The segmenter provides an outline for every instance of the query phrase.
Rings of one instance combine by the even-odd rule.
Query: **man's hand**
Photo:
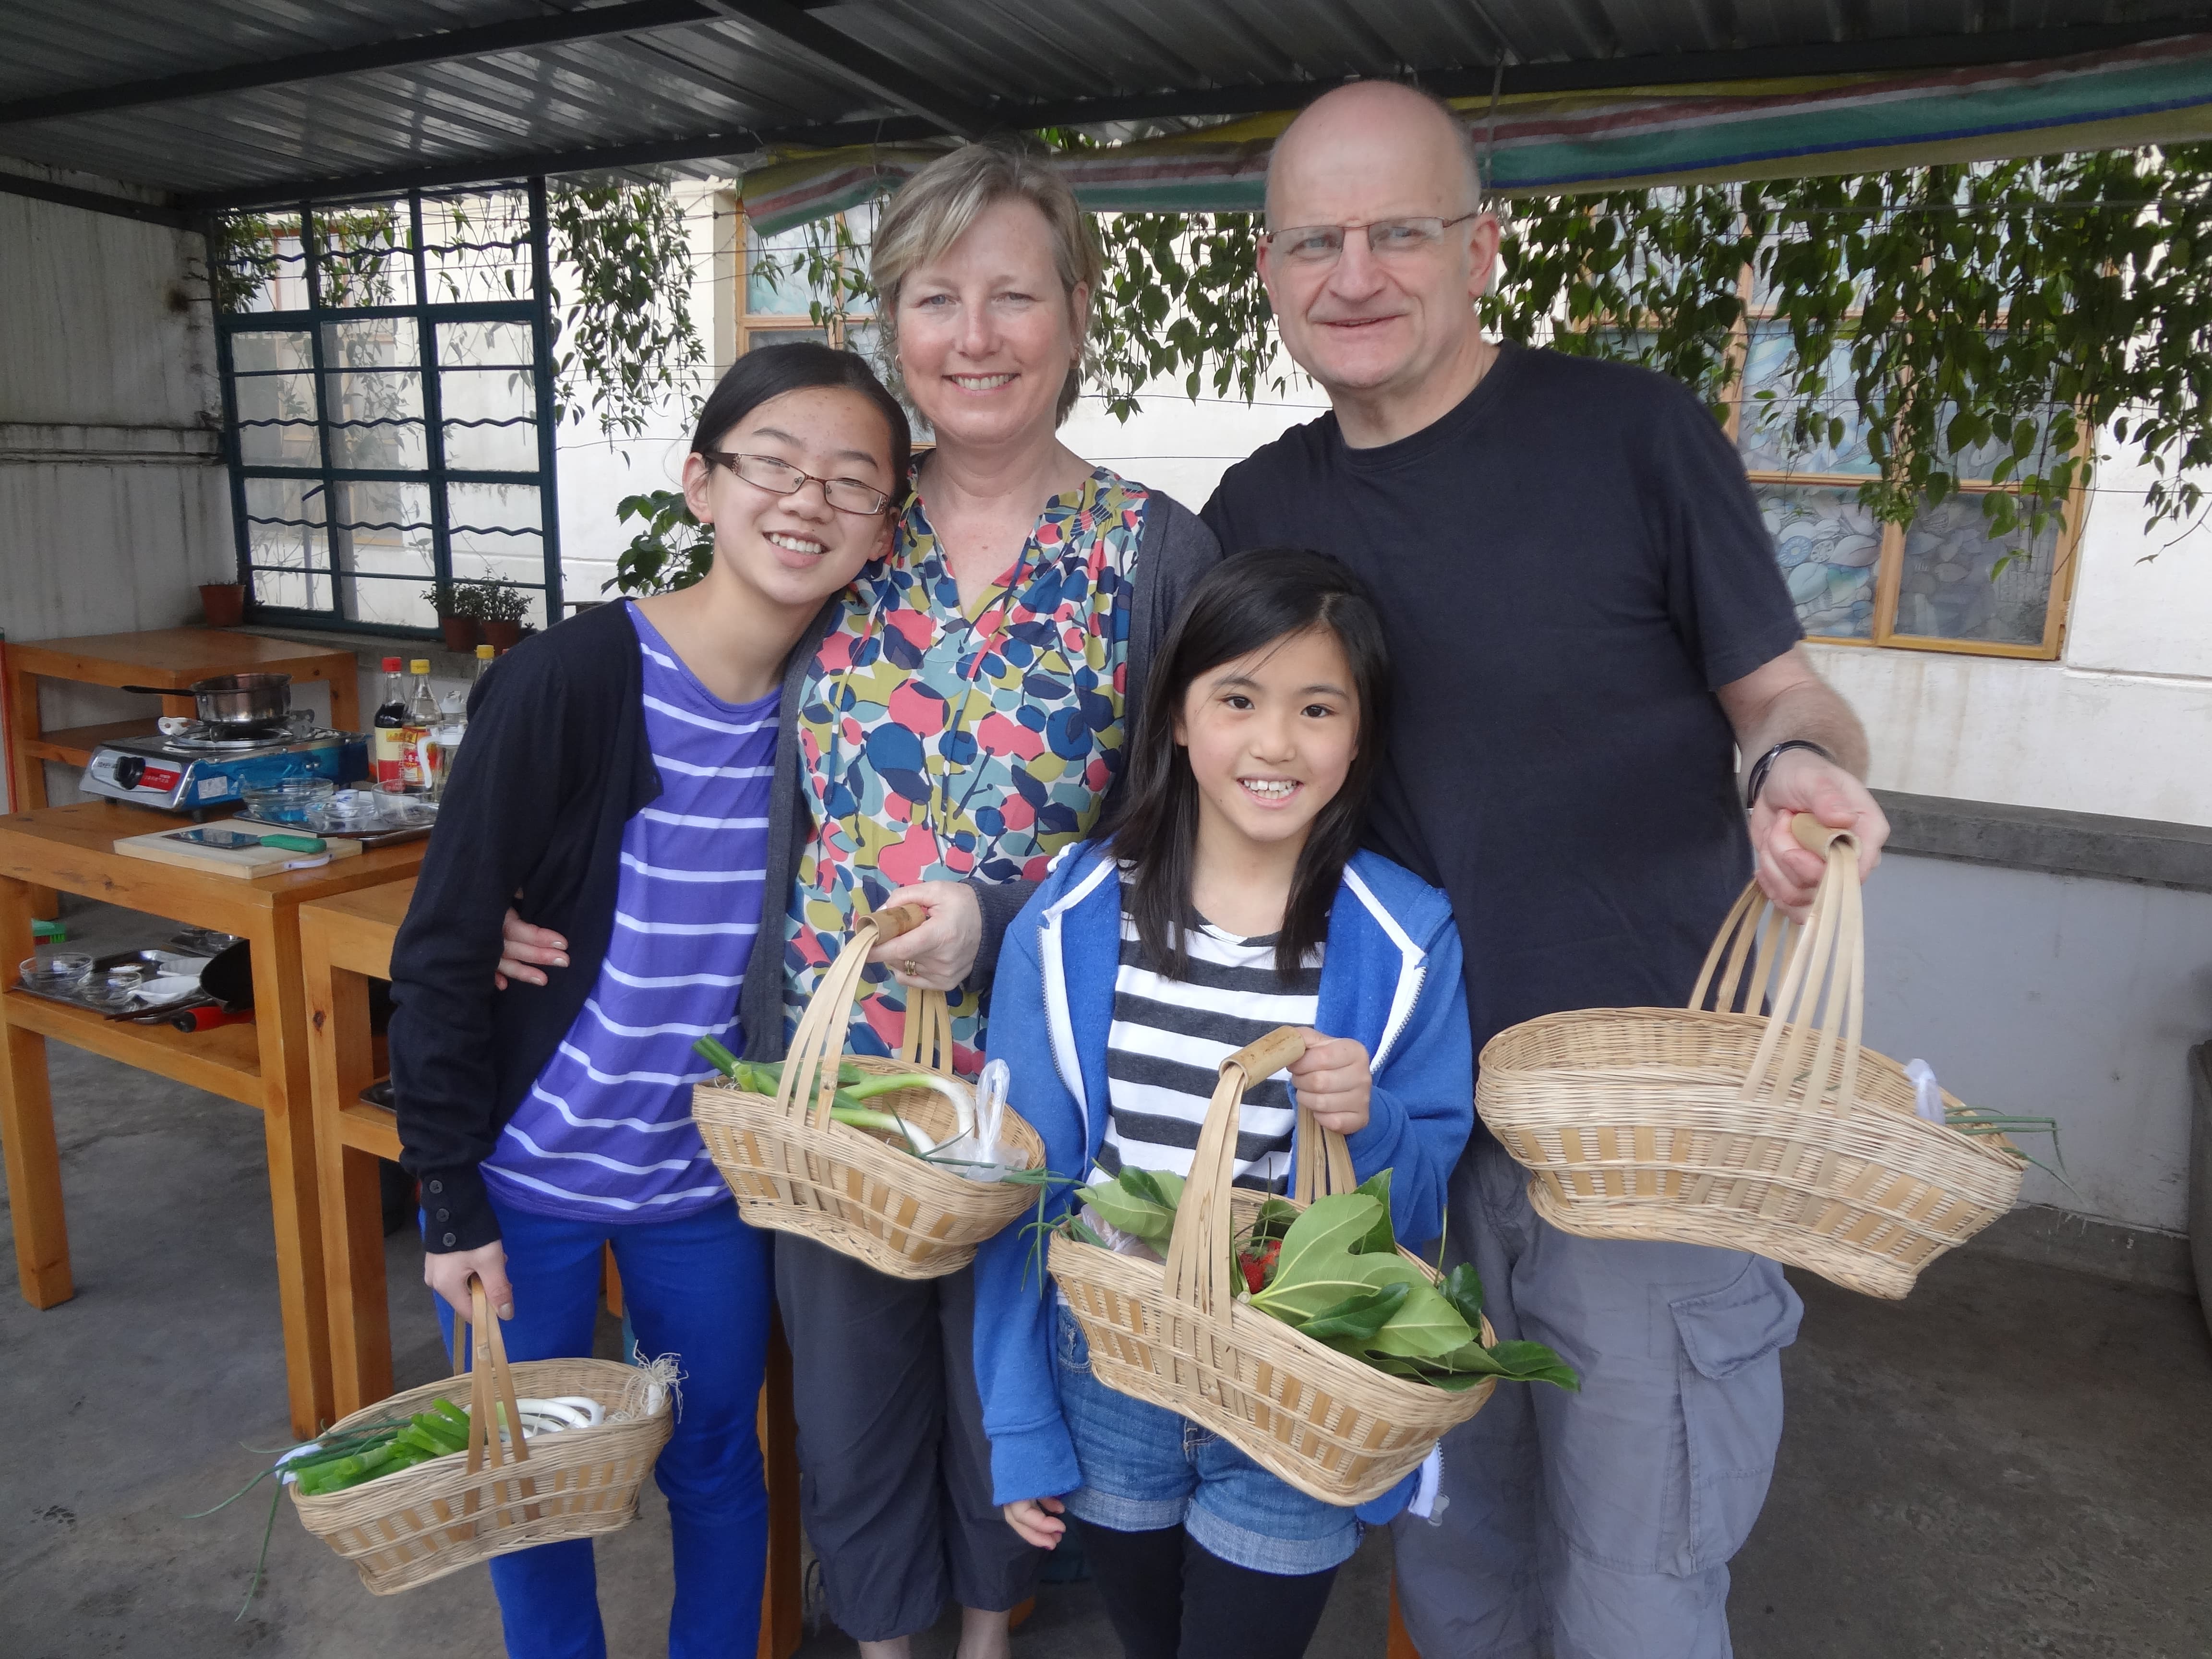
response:
[[[1771,901],[1796,921],[1804,921],[1826,866],[1826,860],[1805,848],[1793,835],[1790,821],[1799,811],[1809,813],[1827,828],[1851,830],[1860,846],[1859,873],[1863,881],[1876,866],[1890,830],[1884,813],[1865,787],[1847,771],[1808,750],[1792,750],[1778,757],[1769,770],[1750,819],[1759,884]]]
[[[496,988],[504,991],[511,980],[542,986],[549,982],[542,967],[568,967],[566,938],[551,930],[527,924],[511,906],[505,914],[501,933],[502,954],[495,975]]]
[[[981,945],[982,927],[980,906],[965,883],[939,878],[896,890],[876,907],[879,910],[902,904],[916,905],[927,912],[928,919],[912,931],[876,945],[868,960],[890,965],[900,985],[950,991],[963,984],[973,969]]]
[[[1303,1031],[1308,1043],[1304,1054],[1288,1068],[1299,1102],[1313,1112],[1321,1127],[1346,1137],[1364,1128],[1369,1121],[1372,1081],[1367,1051],[1358,1041],[1348,1038],[1331,1038],[1308,1028]]]
[[[505,1259],[502,1243],[496,1241],[474,1249],[443,1253],[426,1252],[423,1280],[465,1319],[474,1318],[469,1285],[471,1276],[482,1279],[489,1304],[501,1320],[514,1317],[512,1292],[504,1268]]]
[[[1042,1549],[1054,1549],[1066,1531],[1066,1522],[1059,1517],[1065,1507],[1059,1498],[1048,1497],[1036,1499],[1018,1501],[1002,1506],[1002,1513],[1007,1522],[1026,1543]]]

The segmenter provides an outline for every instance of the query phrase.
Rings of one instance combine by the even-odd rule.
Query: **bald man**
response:
[[[1304,112],[1274,149],[1260,266],[1287,350],[1328,392],[1332,411],[1231,468],[1204,514],[1226,551],[1290,543],[1331,551],[1364,575],[1390,627],[1397,678],[1389,766],[1370,811],[1370,839],[1451,894],[1463,938],[1474,1042],[1540,1014],[1586,1006],[1682,1005],[1711,937],[1748,873],[1793,908],[1808,901],[1820,866],[1787,832],[1795,811],[1857,832],[1871,869],[1887,826],[1861,781],[1866,748],[1857,721],[1805,661],[1794,611],[1739,459],[1705,410],[1684,388],[1647,371],[1486,340],[1474,307],[1491,279],[1498,240],[1464,126],[1425,94],[1383,82],[1334,90]],[[1508,1387],[1445,1445],[1442,1508],[1395,1522],[1401,1603],[1424,1659],[1723,1659],[1728,1565],[1762,1507],[1782,1425],[1778,1351],[1794,1338],[1802,1308],[1775,1262],[1741,1253],[1679,1244],[1585,1241],[1533,1214],[1523,1174],[1480,1126],[1453,1182],[1447,1243],[1481,1273],[1499,1334],[1548,1342],[1582,1374],[1582,1391]]]

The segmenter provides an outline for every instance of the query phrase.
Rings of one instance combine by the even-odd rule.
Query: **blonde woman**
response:
[[[1080,394],[1091,310],[1103,271],[1094,231],[1047,157],[1017,143],[988,143],[947,154],[916,175],[889,204],[877,226],[872,263],[886,369],[935,439],[899,509],[892,548],[826,609],[812,658],[787,686],[781,719],[797,735],[806,816],[787,890],[783,978],[746,983],[739,1012],[748,1057],[774,1059],[855,918],[898,901],[921,903],[929,921],[879,951],[854,1018],[852,1049],[888,1054],[902,1031],[907,990],[925,984],[949,993],[959,1065],[975,1069],[999,938],[1058,851],[1083,839],[1115,787],[1148,668],[1182,594],[1219,556],[1211,534],[1178,502],[1075,455],[1057,434]],[[972,1356],[973,1282],[969,1273],[920,1283],[890,1279],[821,1246],[776,1237],[777,1297],[794,1357],[805,1529],[822,1561],[830,1613],[869,1659],[907,1659],[910,1634],[933,1626],[949,1600],[964,1608],[959,1659],[995,1659],[1007,1651],[1007,1612],[1031,1594],[1041,1555],[1005,1525],[994,1497]],[[559,953],[546,935],[517,926],[505,971],[527,980]]]

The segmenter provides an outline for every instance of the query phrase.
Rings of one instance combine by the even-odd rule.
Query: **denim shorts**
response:
[[[1316,1500],[1268,1472],[1227,1442],[1180,1415],[1105,1388],[1092,1374],[1087,1343],[1069,1309],[1056,1309],[1055,1348],[1062,1413],[1073,1442],[1083,1485],[1063,1498],[1069,1512],[1089,1523],[1126,1533],[1182,1527],[1204,1549],[1234,1565],[1280,1576],[1302,1576],[1335,1568],[1356,1553],[1363,1528],[1352,1510]]]

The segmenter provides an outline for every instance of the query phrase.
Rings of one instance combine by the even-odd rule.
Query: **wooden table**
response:
[[[173,688],[178,695],[162,698],[161,714],[191,716],[196,706],[187,689],[193,682],[226,673],[288,672],[295,683],[319,681],[329,684],[333,729],[360,730],[357,659],[350,651],[322,649],[286,641],[202,628],[179,629],[9,644],[7,649],[9,746],[18,810],[33,811],[48,805],[42,762],[84,767],[93,749],[106,742],[154,734],[155,716],[51,732],[41,730],[36,681],[42,678],[112,688],[134,685]]]
[[[335,1413],[342,1417],[394,1392],[378,1159],[397,1159],[400,1148],[394,1113],[359,1097],[378,1073],[369,1027],[369,980],[389,980],[392,943],[413,895],[414,881],[410,878],[314,900],[299,908],[299,936],[307,1018],[312,1108]],[[787,1659],[800,1641],[802,1602],[797,1468],[790,1358],[779,1324],[774,1330],[757,1421],[765,1463],[769,1508],[769,1559],[757,1659]]]
[[[411,877],[427,843],[417,842],[368,852],[319,868],[246,880],[115,854],[114,841],[191,822],[125,803],[92,801],[0,817],[0,968],[9,980],[0,1002],[0,1148],[4,1153],[21,1291],[34,1308],[52,1308],[74,1294],[45,1044],[52,1037],[257,1108],[264,1113],[290,1413],[294,1431],[307,1437],[333,1418],[319,1219],[310,1109],[306,1002],[300,966],[299,909],[307,902]],[[15,963],[31,955],[33,890],[43,888],[79,894],[183,923],[234,933],[251,941],[256,1019],[187,1035],[164,1024],[143,1026],[31,995],[13,983]]]

